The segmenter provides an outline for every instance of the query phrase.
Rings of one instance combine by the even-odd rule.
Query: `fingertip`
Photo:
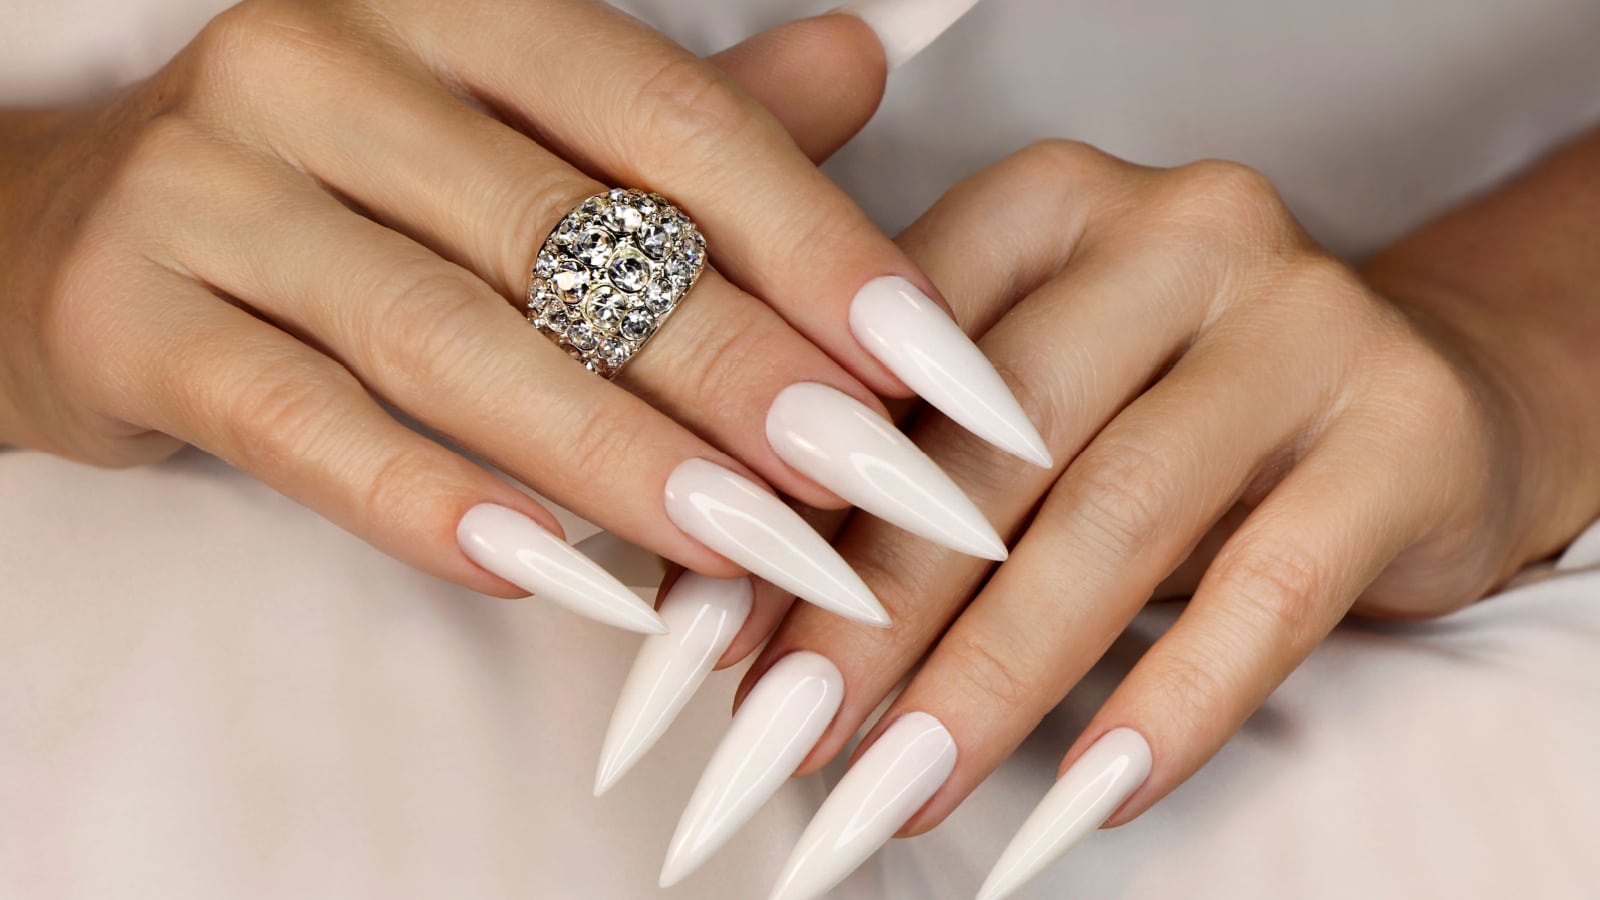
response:
[[[857,16],[829,14],[786,23],[758,34],[712,57],[713,61],[774,115],[810,158],[823,160],[851,137],[873,116],[881,100],[889,69],[881,43],[870,27]]]

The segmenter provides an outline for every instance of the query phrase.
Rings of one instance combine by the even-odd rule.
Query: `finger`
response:
[[[1426,503],[1396,499],[1416,496],[1421,471],[1392,464],[1393,455],[1373,456],[1371,439],[1332,433],[1270,495],[1227,544],[1208,571],[1187,610],[1149,650],[1112,695],[1064,759],[1061,778],[1002,855],[979,896],[1005,898],[1102,823],[1112,827],[1134,818],[1201,767],[1349,610],[1355,599],[1420,532]]]
[[[472,85],[481,97],[583,167],[620,183],[651,186],[667,193],[699,217],[714,248],[714,262],[732,281],[770,305],[801,333],[879,394],[906,396],[909,389],[993,442],[1029,459],[1045,462],[1042,443],[1025,413],[988,361],[950,322],[931,285],[844,194],[819,172],[772,115],[716,68],[606,6],[575,3],[549,6],[540,27],[483,45],[482,35],[458,33],[437,64],[444,79]],[[533,90],[520,69],[528,57],[551,62],[550,77]],[[556,33],[585,35],[585,41],[551,40]]]
[[[471,85],[491,106],[535,131],[560,156],[624,185],[649,187],[667,195],[694,215],[710,240],[719,268],[735,282],[773,305],[800,331],[879,393],[905,391],[851,336],[847,327],[847,306],[858,288],[876,276],[893,275],[924,281],[907,259],[836,186],[821,174],[772,115],[721,71],[635,20],[599,3],[547,3],[533,27],[492,29],[428,3],[396,26],[415,44],[425,31],[438,48],[433,62],[447,78]],[[535,83],[526,77],[528,59],[542,60],[544,76]],[[484,2],[485,12],[502,5]]]
[[[561,529],[555,518],[531,498],[467,460],[401,425],[378,406],[350,373],[330,359],[187,280],[155,267],[142,279],[131,276],[124,293],[141,298],[135,311],[119,317],[115,345],[93,348],[109,367],[124,369],[111,381],[124,386],[122,395],[106,399],[119,416],[157,429],[215,454],[407,564],[481,592],[503,597],[524,597],[527,592],[471,563],[456,546],[455,525],[471,507],[488,502],[519,512],[559,537]]]
[[[376,393],[469,450],[539,488],[548,497],[600,522],[621,536],[710,575],[734,575],[738,570],[672,525],[662,512],[661,486],[677,462],[696,457],[738,465],[638,399],[585,371],[534,330],[483,282],[404,237],[350,211],[293,173],[195,147],[189,153],[193,176],[163,201],[188,210],[189,230],[172,234],[169,251],[199,277],[324,348]]]
[[[866,620],[883,621],[881,609],[864,584],[802,520],[729,458],[626,391],[595,377],[542,337],[481,281],[416,244],[342,207],[315,187],[279,168],[208,162],[197,152],[186,157],[200,172],[197,197],[178,192],[161,202],[188,202],[216,217],[208,234],[188,234],[183,246],[168,250],[200,276],[334,354],[376,392],[435,430],[616,534],[704,574],[728,577],[748,568],[809,600]],[[228,235],[248,234],[249,245],[230,243]],[[217,184],[206,181],[215,166]]]
[[[1094,663],[1198,539],[1258,476],[1275,470],[1278,456],[1289,451],[1317,408],[1315,380],[1271,379],[1282,358],[1244,353],[1242,340],[1202,341],[1163,379],[1115,418],[1070,466],[1050,493],[1012,555],[946,633],[885,718],[919,709],[943,721],[960,747],[960,760],[949,780],[907,830],[914,833],[935,825],[1009,754]]]
[[[879,38],[861,19],[850,15],[826,15],[787,23],[763,32],[708,58],[773,115],[805,155],[816,163],[826,159],[861,129],[876,111],[885,82]]]
[[[296,157],[320,179],[358,202],[367,212],[480,275],[506,297],[522,297],[526,294],[534,259],[551,228],[579,201],[605,189],[512,129],[464,105],[437,86],[384,78],[375,70],[367,80],[369,98],[335,130],[311,129],[291,140]],[[763,424],[769,405],[784,388],[801,381],[829,385],[884,415],[880,400],[819,349],[787,325],[776,313],[709,270],[649,344],[616,381],[710,443],[740,459],[781,491],[811,505],[833,507],[844,503],[831,491],[782,461],[767,441]],[[359,152],[364,147],[388,148],[382,156]]]
[[[751,612],[743,627],[717,663],[719,669],[734,665],[759,649],[772,635],[775,629],[793,607],[793,596],[780,588],[757,579]],[[797,512],[824,537],[831,541],[853,515],[849,510],[820,510],[802,507]]]
[[[1110,208],[1109,196],[1128,189],[1140,174],[1116,167],[1110,159],[1074,145],[1045,144],[954,188],[907,233],[932,268],[949,267],[948,277],[961,286],[950,293],[965,324],[979,327],[1013,302],[1006,274],[1016,273],[1016,288],[1025,289],[1068,266],[1019,304],[985,335],[980,345],[1026,386],[1057,465],[1047,470],[1025,465],[993,449],[941,416],[923,416],[911,433],[1004,536],[1017,534],[1070,459],[1188,343],[1201,323],[1202,303],[1174,303],[1183,290],[1212,291],[1190,259],[1166,246],[1125,245],[1092,211]],[[888,632],[842,627],[796,608],[746,677],[746,687],[780,656],[803,648],[823,654],[839,664],[848,686],[843,707],[809,763],[819,763],[843,748],[885,696],[905,677],[983,583],[991,568],[988,562],[943,551],[859,516],[836,544],[891,610],[897,626]],[[1006,241],[1004,235],[1046,230],[1002,228],[1019,209],[1025,221],[1063,221],[1063,239]],[[1059,335],[1057,341],[1039,342],[1040,334]]]

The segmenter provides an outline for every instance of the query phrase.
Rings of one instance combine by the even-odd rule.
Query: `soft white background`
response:
[[[588,796],[602,730],[636,640],[540,605],[486,600],[410,572],[220,463],[193,452],[140,472],[101,473],[30,453],[0,452],[0,898],[418,898],[634,900],[659,896],[653,879],[676,816],[722,728],[736,673],[715,677],[650,759],[602,802]],[[1258,0],[991,0],[894,78],[882,113],[829,168],[890,229],[905,224],[953,180],[1039,136],[1077,136],[1147,163],[1230,156],[1268,171],[1318,237],[1352,257],[1369,251],[1600,118],[1600,8],[1593,0],[1347,0],[1335,4]],[[1342,627],[1206,770],[1137,824],[1096,837],[1028,898],[1581,898],[1600,892],[1600,532],[1569,551],[1563,572],[1433,625]],[[1153,609],[1011,763],[935,834],[890,847],[833,895],[840,900],[954,900],[969,897],[1010,833],[1050,782],[1058,757],[1116,678],[1172,617]],[[213,0],[9,0],[0,10],[0,102],[44,102],[86,96],[154,69],[223,3]],[[760,897],[836,772],[791,784],[730,847],[667,897],[726,900]],[[661,0],[632,7],[698,50],[713,50],[816,4]]]

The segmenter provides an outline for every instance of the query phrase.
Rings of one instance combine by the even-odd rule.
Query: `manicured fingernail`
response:
[[[957,750],[954,740],[937,718],[922,712],[912,712],[898,718],[847,772],[803,833],[768,900],[815,900],[849,875],[897,832],[945,782],[956,764]]]
[[[974,6],[978,0],[858,0],[837,10],[858,16],[870,26],[883,44],[889,67],[893,69],[907,62],[935,40]]]
[[[991,363],[946,312],[906,279],[896,276],[882,276],[866,283],[855,296],[849,314],[851,330],[860,343],[925,401],[973,433],[1001,449],[1044,468],[1052,466],[1052,458],[1041,436]]]
[[[1136,731],[1121,727],[1102,736],[1058,780],[1015,835],[979,891],[978,900],[1004,900],[1104,823],[1144,781],[1150,772],[1152,757],[1147,741]]]
[[[749,578],[717,579],[686,571],[673,585],[658,608],[671,633],[650,637],[643,644],[619,696],[604,742],[594,790],[597,797],[609,790],[649,751],[693,696],[741,628],[752,607],[753,588]]]
[[[888,615],[865,583],[816,531],[778,498],[746,478],[704,459],[690,459],[680,464],[668,477],[665,493],[667,515],[680,529],[749,571],[803,599],[848,618],[885,628],[891,623]]]
[[[780,392],[769,409],[766,421],[768,441],[780,458],[857,507],[937,543],[965,553],[997,561],[1006,559],[1006,546],[979,509],[934,462],[895,426],[860,402],[834,388],[819,383],[797,383]]]
[[[827,659],[812,652],[796,652],[783,657],[754,685],[710,761],[679,822],[661,874],[660,886],[670,887],[694,871],[763,806],[809,754],[837,712],[843,696],[843,679],[838,669]]]
[[[648,603],[583,554],[523,514],[502,506],[484,503],[473,507],[460,520],[457,530],[458,543],[467,556],[483,568],[536,595],[555,602],[576,613],[610,625],[647,634],[666,634],[666,626]]]

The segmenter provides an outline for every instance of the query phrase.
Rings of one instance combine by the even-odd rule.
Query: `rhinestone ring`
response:
[[[534,265],[527,306],[527,320],[592,371],[610,379],[652,337],[693,286],[705,266],[706,242],[690,219],[660,195],[643,191],[615,189],[586,199],[563,218],[542,245]]]

